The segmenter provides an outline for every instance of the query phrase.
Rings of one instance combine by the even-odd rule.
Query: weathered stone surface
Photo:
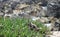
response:
[[[47,8],[48,6],[48,10],[47,15],[50,16],[55,16],[53,17],[59,18],[60,16],[60,10],[59,12],[60,8],[60,4],[55,2],[48,4]]]
[[[52,35],[48,35],[45,37],[60,37],[60,31],[52,31]]]

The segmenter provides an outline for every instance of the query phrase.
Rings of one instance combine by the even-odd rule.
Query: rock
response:
[[[11,2],[11,8],[14,10],[16,8],[17,4],[20,4],[16,2]]]
[[[30,5],[28,12],[29,11],[30,11],[29,15],[35,16],[38,17],[36,16],[40,17],[40,15],[41,17],[40,12],[42,8],[40,7],[38,7],[40,6],[35,4],[33,5],[34,4]],[[41,11],[41,13],[42,13],[42,12]]]
[[[50,23],[46,24],[44,24],[45,26],[50,27],[51,27],[52,24]]]
[[[41,6],[47,6],[48,2],[47,0],[41,0],[38,4]]]
[[[52,35],[48,35],[45,37],[60,37],[60,31],[52,31],[53,34]]]
[[[20,0],[9,0],[15,2],[20,2]]]
[[[59,27],[60,25],[60,23],[56,22],[55,23],[55,27]]]
[[[0,12],[0,16],[4,17],[2,16],[4,16],[4,12]]]
[[[19,15],[24,18],[29,19],[32,17],[26,13],[23,13]]]
[[[6,10],[4,12],[6,13],[10,10]]]
[[[0,0],[1,3],[3,0]]]
[[[18,8],[17,10],[13,10],[13,15],[14,13],[17,17],[19,13],[20,14],[25,13],[20,10]]]
[[[41,19],[38,17],[32,17],[30,18],[34,21]]]
[[[57,2],[58,3],[54,2],[53,3],[49,3],[47,6],[47,11],[48,9],[47,16],[54,16],[55,18],[59,18],[60,16],[60,10],[59,12],[60,8],[60,4]]]
[[[60,23],[56,22],[55,22],[54,26],[54,30],[59,31],[60,31]]]
[[[38,17],[42,16],[40,14],[41,7],[38,6],[40,5],[33,4],[32,5],[20,8],[18,9],[21,9],[23,12],[33,16],[40,16]],[[22,5],[23,5],[23,4],[22,3]]]
[[[36,11],[32,11],[28,14],[36,17],[37,16],[37,12]]]
[[[33,4],[35,3],[36,4],[42,0],[20,0],[20,4],[21,3]]]
[[[50,20],[46,17],[41,17],[40,20],[42,23],[46,23]]]
[[[42,9],[47,11],[47,6],[43,7],[42,5]]]
[[[3,16],[5,14],[1,12],[0,11],[0,16]]]
[[[7,17],[12,17],[12,14],[6,14],[5,13],[4,18]]]
[[[4,13],[7,14],[12,14],[13,12],[13,10],[9,9],[11,10],[7,9],[9,10],[5,10]]]
[[[43,28],[38,28],[35,24],[31,23],[28,24],[28,25],[30,29],[38,31],[41,29]]]
[[[4,2],[9,1],[7,0],[1,0]]]
[[[53,28],[52,23],[45,23],[47,24],[43,24],[51,30]]]
[[[47,11],[43,9],[41,9],[40,14],[41,17],[45,17],[47,13]]]
[[[29,3],[31,4],[32,3],[32,0],[20,0],[20,3]],[[30,2],[31,2],[31,3],[30,3]]]
[[[29,6],[30,5],[23,4],[22,4],[18,5],[19,10],[20,9],[23,9]]]

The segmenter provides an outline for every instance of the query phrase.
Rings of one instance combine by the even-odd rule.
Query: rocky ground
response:
[[[52,31],[53,34],[52,35],[48,35],[45,37],[60,37],[60,31]]]
[[[56,37],[57,36],[57,37],[60,37],[58,36],[60,34],[59,30],[60,31],[60,1],[59,0],[58,1],[57,0],[18,0],[16,1],[16,0],[13,0],[13,1],[12,0],[0,0],[0,16],[4,17],[5,19],[6,17],[10,17],[10,18],[17,18],[18,16],[19,18],[27,18],[27,19],[31,19],[35,21],[39,21],[42,22],[44,25],[50,28],[51,31],[53,31],[53,37]],[[56,33],[56,31],[58,32]],[[56,36],[54,36],[55,34]],[[58,33],[58,34],[57,33]]]

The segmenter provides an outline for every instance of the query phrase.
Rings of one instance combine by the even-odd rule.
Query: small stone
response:
[[[5,14],[2,12],[0,12],[0,16],[3,16]]]
[[[32,17],[32,20],[35,21],[41,19],[38,17]]]
[[[30,29],[38,31],[41,29],[43,28],[38,28],[35,24],[31,23],[28,24],[28,25]]]
[[[42,23],[46,23],[50,20],[46,17],[41,17],[40,20]]]
[[[19,7],[20,9],[30,6],[25,4],[20,4]]]

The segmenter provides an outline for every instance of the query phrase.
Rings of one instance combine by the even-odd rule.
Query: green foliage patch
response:
[[[8,18],[4,19],[5,18],[0,18],[0,37],[44,37],[44,34],[47,34],[45,33],[47,29],[47,27],[46,27],[42,24],[39,22],[26,19],[23,18],[19,19],[21,18],[12,19]],[[42,29],[38,31],[32,30],[29,29],[28,24],[30,22],[34,22],[33,23],[37,25],[35,26],[38,26],[39,29],[41,26]]]

